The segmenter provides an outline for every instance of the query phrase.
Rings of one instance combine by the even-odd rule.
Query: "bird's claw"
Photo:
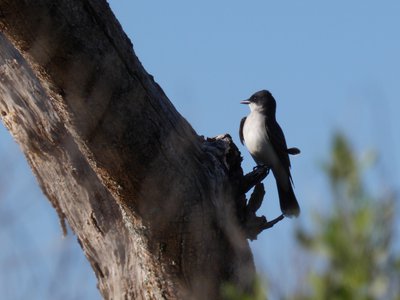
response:
[[[260,165],[253,168],[253,171],[245,175],[242,182],[240,190],[241,192],[246,193],[252,188],[262,181],[269,173],[270,169],[265,166],[260,166]]]
[[[253,166],[253,171],[257,171],[259,170],[263,171],[266,171],[267,176],[268,175],[270,171],[270,168],[265,165],[258,165],[254,167]]]

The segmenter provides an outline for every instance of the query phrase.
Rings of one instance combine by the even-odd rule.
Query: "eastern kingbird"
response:
[[[290,165],[289,154],[293,155],[301,153],[299,149],[293,148],[288,149],[283,132],[276,120],[276,101],[270,92],[265,89],[254,94],[247,100],[240,102],[243,104],[248,104],[250,108],[250,114],[241,120],[239,134],[242,145],[244,142],[248,150],[258,166],[264,166],[272,170],[276,181],[279,197],[281,210],[284,215],[288,217],[298,216],[300,212],[300,208],[295,196],[292,185],[293,183],[290,171]]]

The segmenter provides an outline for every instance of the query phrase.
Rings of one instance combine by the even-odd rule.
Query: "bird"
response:
[[[293,182],[290,170],[291,166],[289,156],[299,154],[300,150],[296,147],[288,148],[286,142],[284,134],[280,126],[276,120],[276,102],[271,93],[267,90],[262,90],[255,93],[247,100],[241,101],[240,103],[249,105],[250,110],[250,114],[242,119],[240,123],[239,135],[241,143],[245,145],[258,167],[265,167],[271,170],[275,178],[279,197],[280,206],[282,213],[285,217],[297,217],[300,213],[300,208],[293,190]]]

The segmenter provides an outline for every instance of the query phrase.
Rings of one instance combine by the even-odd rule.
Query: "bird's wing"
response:
[[[288,152],[288,150],[285,138],[282,130],[278,123],[273,118],[273,120],[266,118],[266,128],[269,139],[277,156],[279,160],[283,165],[285,169],[288,173],[290,178],[291,178],[290,171],[290,166],[291,168]]]
[[[301,153],[301,152],[298,148],[294,147],[290,148],[288,148],[287,151],[288,154],[291,155],[297,155]]]
[[[241,143],[243,144],[244,140],[243,131],[244,124],[246,120],[246,117],[245,117],[241,119],[239,131],[239,135]]]

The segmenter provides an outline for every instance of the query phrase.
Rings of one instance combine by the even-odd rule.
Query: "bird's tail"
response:
[[[277,186],[279,197],[281,210],[285,217],[297,217],[300,213],[300,208],[293,190],[293,188],[290,182],[288,184],[286,189],[281,186],[282,185],[277,182]]]

